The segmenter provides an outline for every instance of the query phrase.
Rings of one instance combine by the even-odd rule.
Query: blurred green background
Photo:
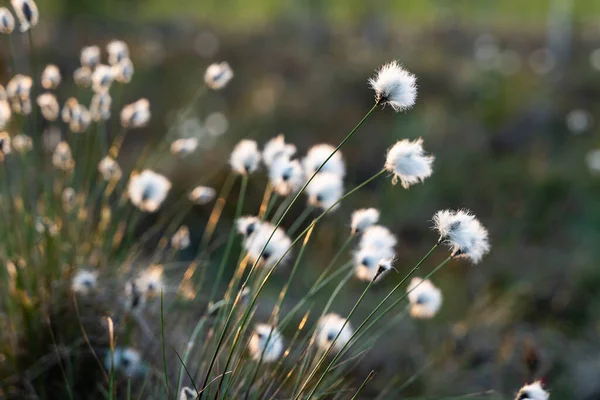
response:
[[[555,399],[600,399],[600,181],[600,161],[589,152],[600,147],[600,2],[596,0],[406,0],[285,1],[269,0],[39,0],[41,22],[33,38],[41,47],[37,59],[58,64],[66,76],[77,67],[79,48],[119,38],[128,41],[137,72],[119,104],[147,96],[152,102],[153,122],[149,128],[129,135],[124,154],[133,162],[146,140],[158,140],[201,84],[205,67],[212,62],[229,61],[236,75],[225,91],[204,95],[180,130],[181,135],[200,135],[202,151],[184,161],[160,163],[175,180],[175,191],[182,192],[204,175],[211,176],[208,182],[218,188],[227,174],[226,159],[235,142],[244,136],[263,142],[283,131],[302,156],[311,145],[321,142],[337,144],[371,106],[374,99],[366,80],[380,64],[397,58],[419,78],[419,98],[414,109],[397,115],[389,109],[377,112],[342,151],[348,166],[347,187],[354,187],[382,167],[386,149],[398,139],[423,137],[426,149],[436,156],[434,176],[407,191],[383,178],[349,200],[319,228],[297,285],[292,288],[291,298],[300,298],[348,232],[349,216],[354,208],[372,206],[382,209],[382,223],[398,234],[398,276],[393,274],[372,292],[372,307],[438,239],[430,229],[430,219],[437,209],[466,207],[473,210],[490,232],[492,251],[479,266],[453,262],[433,280],[444,292],[443,312],[431,321],[405,320],[379,342],[355,374],[358,382],[373,368],[379,372],[364,397],[371,398],[394,378],[399,386],[418,371],[427,367],[402,394],[450,396],[493,390],[508,398],[530,378],[526,360],[539,359],[534,377],[544,379]],[[348,312],[364,286],[354,281],[332,307],[340,315]],[[257,211],[264,187],[264,172],[254,178],[246,213]],[[207,215],[197,209],[187,217],[194,238],[201,234]],[[441,250],[423,266],[422,275],[446,256]],[[353,319],[357,325],[370,311],[366,302]],[[296,206],[286,222],[287,227],[303,209]],[[282,268],[273,283],[282,283],[287,275]],[[263,300],[264,316],[272,304]],[[278,285],[273,284],[269,292],[275,297]]]

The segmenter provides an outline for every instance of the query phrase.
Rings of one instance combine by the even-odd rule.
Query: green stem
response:
[[[359,394],[362,390],[373,377],[374,377],[375,373],[372,369],[368,375],[351,400],[353,400],[357,399]]]

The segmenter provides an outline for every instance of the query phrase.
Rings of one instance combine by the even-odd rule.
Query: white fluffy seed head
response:
[[[317,345],[323,350],[327,351],[337,337],[332,349],[333,352],[339,352],[348,342],[352,336],[353,332],[351,324],[344,318],[334,313],[329,313],[320,318],[317,325]]]
[[[98,170],[102,176],[105,181],[116,181],[120,180],[122,176],[122,172],[120,167],[118,163],[114,159],[109,156],[107,156],[101,160],[98,165]]]
[[[264,221],[258,225],[256,231],[244,240],[244,246],[252,263],[258,262],[259,266],[269,269],[279,262],[280,264],[286,262],[290,256],[290,252],[286,253],[291,245],[291,240],[287,235],[283,229],[279,228],[275,229],[273,225]]]
[[[89,46],[82,48],[80,55],[80,60],[81,66],[89,68],[90,75],[94,69],[100,62],[100,47],[93,45],[95,46]]]
[[[375,279],[380,271],[380,266],[384,267],[389,264],[391,269],[391,261],[394,257],[394,252],[392,248],[380,248],[367,247],[363,248],[359,248],[353,255],[355,266],[355,274],[357,278],[367,281],[371,281]]]
[[[15,136],[12,140],[12,146],[15,150],[17,152],[23,154],[28,152],[28,151],[32,150],[33,147],[33,143],[32,138],[24,134],[20,134]]]
[[[284,347],[282,335],[276,328],[266,324],[257,324],[249,342],[248,348],[252,358],[256,361],[262,360],[265,363],[270,363],[279,359],[283,353]]]
[[[166,198],[171,186],[170,180],[165,177],[150,170],[144,170],[139,174],[131,176],[128,186],[128,194],[132,203],[144,212],[155,212]]]
[[[92,90],[96,93],[103,93],[109,91],[113,81],[114,81],[115,75],[113,68],[110,66],[101,64],[96,66],[91,76],[92,84]]]
[[[141,295],[144,304],[148,301],[160,295],[161,292],[164,292],[165,288],[163,280],[163,265],[151,265],[145,270],[133,281],[134,285],[130,285],[126,288],[129,299],[132,299],[136,294]]]
[[[434,160],[434,156],[426,155],[422,145],[423,142],[420,138],[413,141],[406,139],[399,141],[388,150],[385,165],[386,170],[394,174],[393,184],[400,180],[403,187],[407,189],[412,185],[423,181],[433,173],[432,166]]]
[[[25,32],[34,27],[38,24],[39,18],[39,14],[38,9],[36,3],[32,0],[11,0],[11,3],[15,12],[20,23],[20,31]]]
[[[179,395],[178,400],[194,400],[198,398],[198,393],[195,389],[188,387],[183,387],[180,392]]]
[[[367,228],[377,223],[379,219],[380,215],[379,209],[371,208],[366,208],[360,209],[354,211],[351,217],[351,224],[352,234],[360,234],[364,232]]]
[[[129,58],[129,50],[128,46],[125,42],[118,40],[113,40],[106,45],[106,50],[108,54],[108,61],[110,65],[115,65],[119,63],[123,60]]]
[[[52,160],[54,167],[60,170],[67,172],[71,171],[75,167],[75,163],[72,157],[71,149],[69,145],[66,141],[61,141],[56,147],[53,154]]]
[[[444,243],[450,247],[453,256],[469,259],[472,263],[476,264],[481,261],[482,257],[489,252],[490,248],[488,235],[487,231],[470,211],[466,210],[440,210],[433,216],[433,229],[437,231],[439,235],[439,241]]]
[[[306,188],[306,192],[308,196],[308,201],[310,205],[326,210],[332,207],[332,211],[338,208],[340,204],[336,204],[343,195],[343,184],[342,177],[336,174],[328,172],[320,173],[315,176]]]
[[[440,308],[442,303],[442,294],[440,289],[434,286],[430,280],[424,280],[418,277],[414,277],[407,288],[408,297],[410,304],[410,315],[415,318],[424,319],[429,319],[436,315]]]
[[[305,181],[302,166],[298,160],[291,160],[286,157],[282,156],[275,159],[269,168],[269,180],[275,192],[282,196],[287,196],[297,192],[302,186]]]
[[[11,12],[5,7],[0,7],[0,33],[5,34],[10,34],[14,31],[15,21],[13,16]]]
[[[229,162],[233,171],[241,175],[247,175],[256,171],[259,165],[261,159],[261,155],[258,149],[258,145],[255,141],[246,139],[240,141],[234,148],[230,156]]]
[[[257,232],[261,224],[259,218],[255,216],[244,216],[236,219],[236,228],[237,232],[247,238]]]
[[[133,63],[130,58],[124,58],[116,64],[112,66],[113,68],[113,73],[116,81],[120,83],[124,83],[125,84],[131,82],[134,74],[135,70]]]
[[[121,121],[121,125],[125,128],[139,128],[143,127],[147,125],[149,121],[151,116],[150,107],[150,103],[146,98],[142,98],[133,103],[127,105],[122,109],[120,117]]]
[[[80,270],[73,276],[71,286],[71,290],[77,294],[86,295],[95,290],[97,286],[98,273],[94,271],[84,270]]]
[[[285,138],[283,134],[281,134],[269,140],[264,147],[262,154],[263,163],[270,168],[274,161],[280,157],[283,157],[289,159],[296,153],[296,146],[292,144],[285,143]]]
[[[204,186],[196,186],[190,193],[188,197],[194,204],[199,205],[203,205],[208,203],[212,201],[216,196],[216,190],[210,187]]]
[[[197,138],[182,138],[174,141],[171,145],[170,150],[173,155],[181,157],[184,157],[194,152],[197,148],[199,143]]]
[[[104,120],[105,121],[110,119],[111,115],[111,110],[112,98],[108,92],[101,93],[95,93],[92,97],[90,107],[90,113],[93,120],[97,122]]]
[[[364,230],[360,240],[359,245],[362,248],[387,249],[393,249],[397,242],[395,235],[387,228],[383,226],[379,225],[372,225]]]
[[[131,348],[115,348],[113,354],[108,351],[105,360],[105,368],[109,371],[113,370],[126,376],[131,377],[142,375],[145,371],[141,356],[139,352]]]
[[[48,121],[55,121],[58,117],[60,110],[60,106],[54,94],[50,93],[44,93],[39,95],[37,99],[37,103],[41,110],[43,117]]]
[[[171,239],[171,246],[177,250],[183,250],[187,248],[191,243],[189,229],[187,226],[181,226],[174,234]]]
[[[229,81],[233,78],[234,74],[230,66],[227,62],[218,63],[212,64],[206,70],[204,79],[208,87],[214,90],[219,90],[225,87]]]
[[[536,381],[531,384],[526,385],[521,388],[516,396],[515,400],[548,400],[550,396],[548,392],[544,390],[541,381]]]
[[[71,111],[71,117],[69,123],[69,128],[72,132],[76,133],[80,133],[85,132],[91,123],[92,119],[91,114],[85,106],[81,104],[76,104]]]
[[[73,78],[76,85],[83,88],[89,88],[92,83],[92,69],[87,66],[83,66],[76,69],[73,73]]]
[[[50,64],[45,67],[42,73],[41,78],[41,84],[43,88],[49,90],[57,88],[61,81],[61,76],[59,68],[55,64]]]
[[[377,103],[384,105],[389,105],[397,112],[409,109],[415,104],[417,95],[416,77],[401,66],[396,60],[382,66],[373,78],[369,79],[369,84],[375,92]]]
[[[319,144],[311,147],[302,161],[305,173],[308,178],[314,174],[317,170],[335,150],[335,147],[328,144]],[[340,176],[342,179],[346,173],[345,165],[342,153],[338,150],[327,162],[319,171],[319,173],[331,173]]]

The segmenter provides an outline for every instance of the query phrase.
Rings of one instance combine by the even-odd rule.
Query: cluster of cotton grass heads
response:
[[[487,231],[471,212],[440,210],[432,219],[439,238],[432,237],[432,248],[412,269],[393,264],[397,241],[391,230],[379,224],[380,212],[374,208],[357,209],[350,218],[348,236],[333,258],[323,263],[322,273],[300,301],[290,307],[285,302],[309,243],[323,218],[344,205],[342,201],[375,179],[388,174],[406,190],[432,175],[434,158],[425,151],[422,140],[401,139],[389,148],[381,170],[355,188],[344,190],[346,169],[341,148],[376,110],[388,105],[395,111],[409,110],[416,102],[416,78],[395,61],[383,66],[369,82],[375,93],[375,105],[338,146],[317,143],[302,157],[297,157],[296,147],[279,134],[261,148],[255,140],[243,139],[233,148],[229,161],[231,172],[220,191],[199,184],[170,204],[172,181],[141,156],[130,171],[123,170],[118,160],[126,133],[150,123],[150,101],[144,98],[123,106],[113,92],[133,79],[134,69],[126,43],[112,40],[104,50],[94,44],[81,50],[80,65],[71,73],[76,84],[89,94],[77,99],[61,92],[61,70],[53,64],[41,70],[20,71],[13,65],[12,77],[0,91],[0,149],[3,175],[0,207],[3,238],[0,249],[3,266],[2,337],[3,368],[13,375],[3,381],[4,394],[16,396],[48,396],[47,379],[54,379],[52,398],[90,397],[95,390],[106,398],[268,398],[316,398],[337,393],[342,398],[357,396],[364,386],[342,378],[387,329],[407,315],[422,319],[434,318],[442,304],[442,293],[432,282],[435,273],[454,258],[478,263],[489,250]],[[193,259],[183,262],[180,252],[192,246],[189,227],[181,224],[186,213],[194,206],[208,206],[216,199]],[[216,226],[238,180],[240,184],[234,219],[220,257],[214,256]],[[363,321],[352,318],[373,285],[384,279],[399,281]],[[259,298],[284,263],[287,277],[266,320],[256,315]],[[364,280],[364,290],[346,316],[331,308],[336,297],[350,279]],[[196,138],[173,138],[171,128],[157,151],[170,150],[163,156],[181,158],[194,153],[199,145]],[[208,66],[202,87],[223,91],[234,75],[227,62]],[[12,0],[22,31],[30,35],[39,18],[33,0]],[[261,208],[249,211],[244,203],[249,184],[261,180],[256,171],[265,168],[268,176]],[[450,255],[422,278],[413,276],[440,245],[448,245]],[[178,322],[181,307],[195,311],[184,341],[169,328]],[[15,35],[12,12],[0,7],[1,33]],[[157,223],[142,233],[136,231],[138,219],[153,212],[158,214]],[[331,283],[337,283],[325,305],[315,304],[314,297]],[[290,227],[281,223],[295,205],[304,210]],[[519,398],[538,399],[538,383],[522,390]],[[408,304],[395,318],[383,320],[406,299]],[[160,237],[150,255],[144,252],[150,238]],[[232,277],[224,279],[230,265],[236,266]],[[98,377],[91,376],[83,368],[96,369]],[[62,379],[65,384],[56,389],[56,379]],[[237,241],[243,242],[237,255]],[[200,97],[195,95],[188,108]]]

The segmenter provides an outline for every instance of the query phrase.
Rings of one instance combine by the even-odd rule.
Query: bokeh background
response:
[[[379,342],[351,378],[361,381],[372,368],[379,372],[364,395],[372,399],[388,384],[399,386],[411,380],[402,395],[452,396],[491,390],[509,399],[533,375],[546,381],[554,399],[600,399],[600,160],[600,90],[600,2],[593,0],[368,0],[39,0],[41,22],[34,35],[39,63],[55,62],[67,76],[77,67],[79,50],[83,45],[104,44],[116,38],[128,41],[137,72],[119,100],[122,105],[143,96],[152,101],[153,121],[149,128],[130,133],[124,147],[125,162],[133,162],[146,143],[157,143],[203,82],[204,69],[212,62],[229,61],[236,76],[224,91],[204,95],[178,129],[179,135],[201,137],[201,151],[181,162],[159,161],[160,169],[170,173],[180,194],[202,176],[217,189],[227,174],[227,155],[239,138],[251,138],[263,143],[280,132],[298,146],[300,156],[312,145],[322,142],[336,145],[374,103],[366,79],[383,63],[397,58],[419,78],[419,97],[414,110],[397,114],[388,109],[375,113],[342,151],[348,167],[347,188],[358,184],[382,168],[386,149],[398,139],[423,137],[426,149],[436,156],[434,176],[407,191],[382,178],[354,196],[319,228],[290,299],[301,298],[347,233],[350,213],[357,207],[373,206],[382,209],[382,222],[398,235],[398,274],[379,285],[354,318],[356,325],[438,238],[430,229],[430,219],[437,209],[466,207],[474,211],[491,233],[492,251],[479,266],[453,262],[434,279],[445,295],[442,312],[431,321],[403,320]],[[343,315],[349,311],[364,286],[353,281],[334,304],[333,310]],[[254,177],[246,212],[256,212],[265,183],[264,172]],[[195,241],[200,235],[209,211],[194,210],[186,219]],[[282,268],[262,303],[265,315],[286,274]],[[441,250],[428,260],[422,271],[428,271],[446,256]],[[69,83],[59,91],[62,101],[77,89]],[[296,206],[286,222],[287,227],[303,209]],[[225,211],[225,219],[233,216],[232,208]],[[17,62],[27,63],[25,51]],[[221,226],[224,235],[231,221]]]

